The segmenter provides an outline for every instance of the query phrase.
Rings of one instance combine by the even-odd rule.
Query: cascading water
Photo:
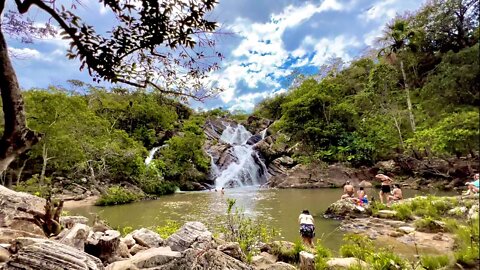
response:
[[[153,159],[155,154],[158,150],[167,146],[167,144],[164,145],[156,147],[153,147],[149,152],[149,154],[145,160],[145,165],[149,165]]]
[[[235,161],[229,164],[223,171],[219,171],[217,166],[215,164],[216,174],[212,170],[212,175],[216,176],[215,182],[216,188],[228,187],[260,185],[266,182],[266,167],[256,151],[253,148],[253,146],[246,143],[252,135],[245,127],[239,124],[235,127],[229,126],[224,130],[220,138],[220,140],[232,146],[231,154],[235,157]]]

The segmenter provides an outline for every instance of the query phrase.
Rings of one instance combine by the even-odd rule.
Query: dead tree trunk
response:
[[[15,72],[9,57],[6,41],[0,26],[0,87],[4,116],[4,132],[0,142],[0,172],[4,172],[15,158],[30,148],[39,141],[40,137],[37,133],[27,128],[26,123],[26,118],[24,108],[24,103],[22,95]],[[2,14],[4,1],[0,1],[0,14]]]
[[[404,82],[404,88],[406,92],[407,104],[409,115],[410,124],[413,132],[417,131],[416,130],[416,127],[414,117],[412,105],[410,95],[409,87],[408,87],[406,75],[404,69],[403,60],[400,60],[400,65],[403,78]]]

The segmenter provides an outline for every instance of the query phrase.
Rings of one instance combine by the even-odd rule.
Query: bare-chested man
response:
[[[350,184],[350,181],[346,181],[346,183],[344,187],[344,193],[346,193],[341,196],[341,199],[352,198],[353,198],[355,194],[355,190],[353,185]]]

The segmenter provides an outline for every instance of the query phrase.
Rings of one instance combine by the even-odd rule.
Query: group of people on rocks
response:
[[[384,203],[384,197],[388,205],[393,202],[403,199],[403,195],[399,184],[393,184],[393,190],[392,187],[393,180],[389,177],[383,174],[378,174],[374,177],[381,181],[381,189],[379,193],[380,201],[382,203]],[[346,181],[346,184],[344,186],[344,193],[341,197],[341,199],[348,199],[352,200],[358,204],[363,205],[368,203],[368,197],[363,187],[359,187],[359,189],[355,194],[355,187],[349,182],[351,181]]]

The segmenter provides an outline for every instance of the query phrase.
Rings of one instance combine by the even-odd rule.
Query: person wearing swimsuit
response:
[[[380,200],[383,205],[384,202],[384,195],[386,196],[390,195],[391,191],[391,187],[392,179],[389,177],[383,174],[378,174],[374,177],[380,179],[381,183],[381,189],[379,193]]]

